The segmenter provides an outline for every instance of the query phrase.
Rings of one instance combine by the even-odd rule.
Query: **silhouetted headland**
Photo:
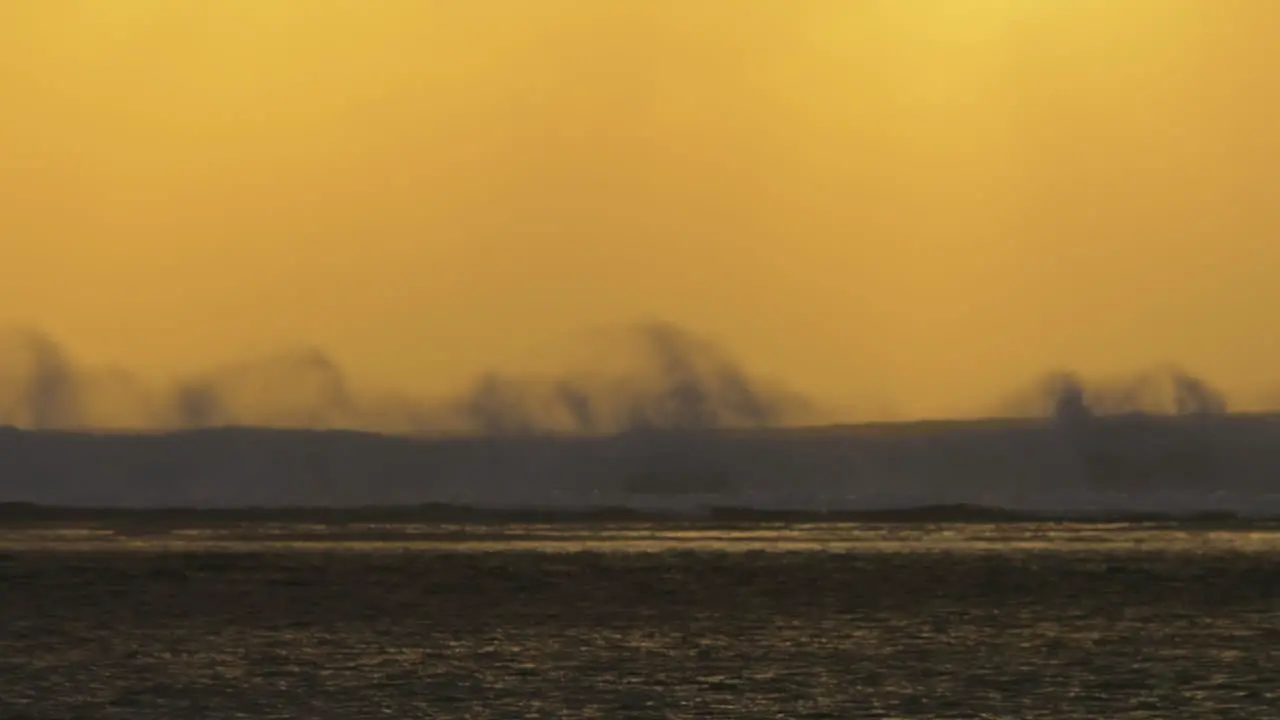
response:
[[[1121,513],[1153,515],[1235,512],[1254,515],[1280,513],[1280,417],[1224,414],[1215,416],[1121,416],[1093,418],[1078,427],[1055,420],[946,421],[796,428],[632,432],[600,437],[549,434],[413,437],[356,432],[228,428],[149,434],[0,430],[0,502],[32,503],[6,508],[7,517],[76,511],[69,508],[261,508],[253,512],[320,512],[313,508],[413,508],[412,513],[448,520],[470,517],[580,517],[588,511],[600,519],[628,519],[675,512],[703,517],[757,519],[1013,519],[1084,513],[1109,517]]]

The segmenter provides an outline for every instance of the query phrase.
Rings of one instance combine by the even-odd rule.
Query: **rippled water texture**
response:
[[[1280,705],[1280,597],[1280,533],[1260,525],[1212,530],[1170,525],[842,525],[703,527],[690,525],[598,526],[369,526],[338,528],[257,524],[217,529],[155,532],[54,528],[0,531],[0,718],[291,718],[545,717],[1274,718]]]

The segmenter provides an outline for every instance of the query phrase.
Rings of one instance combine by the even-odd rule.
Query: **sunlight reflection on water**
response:
[[[0,531],[0,718],[89,717],[110,719],[464,717],[653,718],[750,717],[826,718],[1007,718],[1055,720],[1275,717],[1280,637],[1280,532],[1258,525],[1198,529],[1178,524],[1030,524],[584,525],[226,526],[206,528],[48,528]]]
[[[11,551],[126,551],[233,552],[256,551],[391,552],[498,552],[507,551],[636,553],[676,550],[728,552],[996,552],[1027,551],[1280,552],[1280,529],[1255,527],[1196,529],[1172,523],[1071,523],[911,524],[812,523],[795,525],[753,525],[749,527],[704,527],[661,524],[464,526],[458,525],[255,525],[224,528],[184,528],[159,530],[71,528],[12,529],[0,531],[0,549]]]

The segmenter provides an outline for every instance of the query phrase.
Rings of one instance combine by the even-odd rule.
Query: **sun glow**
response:
[[[455,387],[491,365],[524,362],[527,348],[584,328],[659,317],[715,336],[762,373],[790,378],[814,394],[852,399],[880,393],[902,415],[972,413],[1022,379],[1056,367],[1114,373],[1174,360],[1246,393],[1279,383],[1280,333],[1267,319],[1280,294],[1270,276],[1280,262],[1275,188],[1280,161],[1275,50],[1280,11],[1255,0],[895,0],[805,3],[383,0],[226,0],[217,3],[123,0],[116,2],[0,3],[0,320],[44,327],[88,359],[165,375],[301,342],[324,345],[360,375],[417,391]]]

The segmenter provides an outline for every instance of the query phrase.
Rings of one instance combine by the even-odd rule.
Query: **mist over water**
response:
[[[502,435],[548,432],[603,434],[646,429],[689,430],[732,427],[768,427],[809,423],[822,419],[815,402],[756,377],[712,342],[674,324],[652,322],[608,329],[587,335],[580,361],[547,373],[490,371],[480,374],[469,386],[447,397],[429,399],[357,390],[342,367],[320,348],[305,348],[216,366],[165,385],[149,383],[128,370],[82,368],[51,335],[31,328],[0,331],[0,425],[43,430],[175,430],[230,426],[367,430],[398,433],[459,433]]]
[[[1075,421],[1101,415],[1145,414],[1156,415],[1206,415],[1227,413],[1228,403],[1226,395],[1207,381],[1175,365],[1162,365],[1127,376],[1109,378],[1098,381],[1089,381],[1072,372],[1062,371],[1049,373],[1021,391],[1015,393],[998,408],[995,414],[1005,416],[1053,417],[1062,421]]]
[[[844,412],[756,376],[713,341],[672,323],[652,322],[613,327],[582,335],[577,359],[545,372],[484,371],[469,386],[444,397],[424,398],[359,390],[338,362],[321,349],[309,347],[218,365],[167,384],[153,383],[125,369],[82,367],[48,332],[14,327],[0,332],[0,425],[43,430],[176,430],[231,426],[314,429],[347,429],[399,433],[451,433],[502,435],[538,433],[607,434],[646,429],[681,430],[772,427],[841,422],[865,418],[856,408]],[[1123,377],[1094,380],[1064,370],[1045,374],[977,416],[1055,418],[1064,422],[1117,414],[1182,415],[1222,414],[1228,410],[1228,398],[1209,381],[1175,365],[1163,365]]]
[[[650,322],[599,330],[580,336],[577,356],[545,370],[485,371],[454,393],[431,399],[363,390],[326,352],[310,347],[213,367],[160,386],[125,370],[83,368],[48,334],[13,329],[0,336],[0,425],[37,430],[166,431],[237,427],[374,431],[384,436],[298,436],[236,431],[149,438],[0,433],[11,479],[0,500],[73,505],[163,507],[415,504],[587,507],[600,505],[676,509],[712,504],[773,509],[860,508],[965,503],[1034,510],[1113,507],[1167,511],[1280,508],[1278,425],[1273,419],[1228,415],[1227,396],[1206,380],[1170,364],[1123,377],[1093,380],[1068,372],[1049,373],[1018,388],[984,416],[1042,422],[916,424],[759,434],[705,433],[708,429],[810,427],[849,421],[822,403],[757,376],[712,341],[673,324]],[[396,439],[393,435],[436,437],[439,442]]]

